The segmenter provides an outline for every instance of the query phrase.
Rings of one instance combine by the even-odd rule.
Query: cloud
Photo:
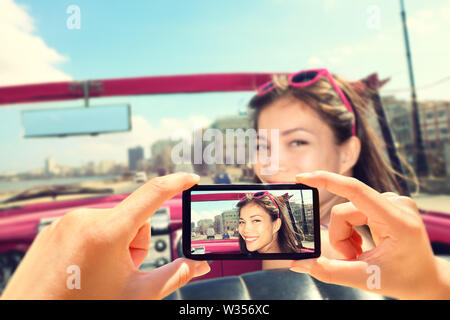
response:
[[[220,215],[221,215],[223,211],[221,210],[216,210],[212,209],[214,210],[203,210],[199,212],[195,210],[191,210],[191,220],[193,223],[194,221],[197,227],[197,225],[198,221],[204,219],[209,219],[214,220],[215,216]]]
[[[342,60],[341,58],[335,56],[331,56],[327,58],[323,58],[328,62],[326,62],[320,58],[316,57],[317,56],[312,56],[307,60],[307,64],[310,66],[315,67],[327,67],[327,66],[339,64]]]
[[[69,58],[60,54],[54,49],[49,47],[42,38],[34,34],[35,28],[33,19],[28,13],[27,7],[17,4],[12,0],[0,0],[0,41],[1,45],[0,56],[0,86],[58,81],[67,81],[73,78],[58,69],[54,66],[69,61]]]
[[[15,121],[11,121],[11,126],[7,123],[5,127],[5,121],[1,122],[0,128],[4,128],[9,132],[13,132],[10,139],[0,145],[3,152],[2,157],[3,164],[1,168],[0,173],[17,172],[23,172],[32,169],[42,169],[46,158],[53,157],[58,165],[77,167],[92,161],[97,162],[104,160],[109,160],[126,164],[128,160],[128,149],[133,147],[140,146],[144,148],[144,157],[149,158],[151,144],[159,139],[166,139],[171,138],[171,133],[180,128],[184,128],[193,132],[195,121],[200,121],[206,124],[211,122],[202,116],[194,116],[183,119],[165,118],[153,125],[146,117],[139,115],[132,116],[132,130],[128,132],[104,134],[96,136],[76,136],[61,138],[22,139],[20,117],[18,113]]]
[[[333,9],[335,8],[337,4],[337,0],[324,0],[323,3],[323,5],[324,9],[328,11]]]
[[[349,80],[355,80],[375,72],[379,73],[380,79],[388,76],[392,78],[380,93],[393,94],[401,99],[410,99],[408,71],[405,55],[404,42],[400,18],[390,25],[385,24],[378,30],[371,31],[365,39],[357,42],[351,40],[341,43],[341,45],[317,52],[308,60],[308,64],[316,67],[321,65]],[[408,12],[408,26],[410,45],[413,58],[414,71],[419,99],[426,100],[449,100],[449,89],[443,84],[437,85],[431,88],[420,89],[428,84],[436,82],[441,79],[448,77],[450,46],[443,39],[448,38],[447,32],[450,28],[450,3],[438,6]]]
[[[445,34],[449,30],[450,24],[450,3],[445,5],[437,8],[429,9],[423,9],[418,11],[412,15],[408,17],[407,22],[408,27],[409,31],[419,36],[424,37],[436,37],[436,32],[441,31]]]
[[[307,61],[307,64],[313,66],[323,66],[324,64],[325,63],[321,59],[316,56],[314,56],[310,57]]]
[[[433,10],[427,9],[423,9],[418,12],[413,16],[407,19],[408,29],[412,32],[414,32],[421,36],[432,35],[438,30],[440,26],[439,19],[439,14]]]
[[[329,59],[328,57],[329,64],[334,64],[332,65],[340,63],[342,60],[340,58],[336,57],[330,57]]]
[[[170,139],[173,132],[188,132],[192,133],[199,123],[207,126],[212,122],[204,116],[193,116],[186,119],[166,118],[162,118],[156,126],[152,126],[144,116],[132,116],[132,131],[121,133],[106,134],[94,137],[71,137],[71,148],[64,147],[60,150],[65,153],[54,158],[64,164],[71,159],[80,159],[80,155],[84,155],[88,161],[97,161],[105,159],[112,159],[123,162],[127,162],[127,150],[133,147],[140,146],[144,148],[144,155],[147,159],[150,155],[150,146],[156,141],[160,139]]]

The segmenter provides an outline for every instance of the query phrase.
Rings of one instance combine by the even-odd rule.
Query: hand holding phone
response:
[[[252,259],[280,259],[295,260],[312,258],[320,256],[320,231],[318,190],[301,184],[247,184],[245,185],[196,185],[183,192],[183,250],[186,257],[197,260]]]

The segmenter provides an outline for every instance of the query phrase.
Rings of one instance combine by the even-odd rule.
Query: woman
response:
[[[252,113],[255,129],[260,133],[259,129],[266,129],[267,136],[258,135],[258,148],[265,147],[270,151],[273,143],[278,143],[278,171],[270,175],[264,174],[264,168],[273,163],[263,163],[258,157],[254,169],[256,175],[255,182],[264,183],[295,183],[296,174],[321,170],[328,171],[355,178],[380,192],[396,191],[401,194],[403,193],[395,178],[399,173],[395,172],[383,157],[380,145],[366,119],[369,91],[357,94],[348,82],[336,76],[332,76],[326,69],[302,71],[288,75],[275,75],[271,81],[261,86],[249,104]],[[322,255],[337,258],[342,257],[329,246],[327,230],[332,209],[336,205],[347,201],[323,189],[319,189],[322,242]],[[368,228],[358,228],[357,230],[363,241],[363,248],[370,248],[374,245]],[[279,130],[279,141],[271,141],[271,130]]]
[[[299,252],[302,247],[301,240],[301,234],[296,234],[293,229],[291,221],[287,217],[286,212],[287,208],[283,197],[272,196],[268,191],[262,192],[250,193],[245,196],[238,202],[237,206],[239,214],[239,241],[241,252],[247,254],[252,252],[263,253],[292,253]]]

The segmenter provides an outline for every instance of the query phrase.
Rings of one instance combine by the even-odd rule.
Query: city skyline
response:
[[[51,157],[55,161],[62,171],[62,175],[67,174],[69,169],[86,167],[88,171],[100,171],[93,174],[106,174],[107,170],[92,168],[98,166],[104,167],[112,163],[122,166],[127,166],[130,171],[143,170],[148,167],[152,152],[161,151],[163,145],[171,141],[170,137],[165,139],[164,137],[149,143],[145,143],[142,145],[136,144],[127,148],[124,148],[120,158],[84,159],[81,163],[75,164],[70,164],[60,161],[60,156],[48,155],[43,159],[44,162]],[[438,146],[433,142],[446,141],[450,141],[450,102],[442,101],[421,101],[419,104],[419,117],[422,129],[422,136],[425,141],[430,142],[427,146],[427,152],[432,152]],[[393,96],[383,96],[382,100],[395,141],[401,152],[407,152],[406,156],[409,162],[411,159],[412,131],[410,115],[410,101],[397,99]],[[10,176],[28,174],[32,176],[44,176],[45,167],[35,165],[27,170],[13,172],[4,169],[0,172],[0,176],[6,177]],[[137,159],[130,161],[130,156],[129,151],[137,148],[142,151]],[[232,117],[228,116],[219,117],[212,122],[209,127],[214,126],[224,120],[231,121]],[[122,169],[116,171],[113,173],[123,173]],[[237,114],[233,117],[243,117]],[[52,172],[52,175],[57,175],[57,172]],[[80,173],[76,175],[84,175]]]
[[[257,1],[192,4],[136,1],[131,8],[125,3],[118,3],[113,6],[104,1],[77,1],[82,16],[81,29],[71,30],[66,28],[67,4],[50,1],[7,0],[0,11],[0,25],[5,32],[0,35],[0,40],[10,44],[1,50],[0,59],[7,67],[0,77],[0,86],[17,84],[69,80],[115,78],[155,75],[235,72],[292,72],[300,69],[324,67],[349,80],[357,80],[377,71],[381,78],[392,77],[381,90],[381,94],[394,94],[400,99],[409,99],[409,86],[399,6],[396,1],[379,1],[375,6],[378,10],[367,10],[375,5],[368,0],[352,3],[328,0],[309,2],[286,0],[264,0],[264,5]],[[93,162],[108,158],[125,163],[127,155],[120,151],[137,145],[150,145],[154,140],[170,138],[170,134],[180,128],[192,128],[195,121],[205,124],[218,117],[236,113],[244,107],[254,92],[190,95],[172,95],[120,97],[107,99],[90,99],[91,104],[129,103],[132,107],[132,132],[88,137],[57,139],[23,139],[20,118],[21,110],[54,107],[78,107],[84,104],[81,100],[39,104],[27,104],[2,107],[0,122],[0,148],[3,152],[0,162],[1,173],[16,172],[33,169],[52,154],[57,161],[71,166],[80,165],[86,159]],[[450,5],[444,0],[431,1],[408,1],[406,6],[412,55],[419,101],[449,99],[448,78],[450,46],[443,41],[450,26]],[[309,18],[321,22],[325,16],[324,22],[311,29]],[[273,27],[267,30],[265,21],[273,21]],[[307,11],[308,19],[299,19]],[[378,19],[369,12],[379,12]],[[121,24],[110,23],[120,18]]]
[[[128,149],[128,169],[133,171],[137,171],[138,170],[139,162],[144,160],[144,148],[140,146],[136,146],[136,147]]]
[[[19,177],[27,179],[40,178],[63,177],[99,176],[104,175],[118,175],[123,173],[128,170],[128,165],[124,163],[120,163],[112,160],[101,160],[97,162],[89,161],[79,166],[69,166],[59,163],[52,157],[46,158],[42,167],[38,169],[34,169],[21,172],[4,174],[0,174],[0,179]]]

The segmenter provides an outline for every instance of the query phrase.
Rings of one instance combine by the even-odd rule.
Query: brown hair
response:
[[[371,95],[375,93],[373,89],[366,88],[364,92],[356,93],[348,82],[333,74],[333,79],[346,96],[354,111],[354,115],[343,103],[327,79],[323,78],[308,87],[290,87],[286,75],[274,75],[273,80],[276,88],[263,96],[254,96],[248,105],[253,111],[254,128],[258,131],[258,118],[262,111],[270,104],[283,97],[291,97],[307,104],[315,110],[319,115],[330,127],[334,134],[336,144],[340,145],[352,136],[352,129],[353,121],[356,121],[356,136],[361,140],[361,149],[359,157],[353,168],[353,177],[365,183],[380,192],[396,191],[401,194],[408,194],[407,190],[403,190],[395,176],[399,176],[406,180],[412,181],[418,186],[412,167],[402,157],[401,160],[413,177],[412,179],[393,169],[383,155],[381,143],[371,128],[367,120],[369,102]],[[256,175],[254,181],[261,183]]]
[[[281,226],[278,232],[277,240],[281,251],[281,253],[288,253],[299,252],[302,247],[301,238],[303,238],[303,234],[299,233],[295,233],[293,229],[291,220],[287,217],[287,211],[286,200],[282,197],[278,197],[271,194],[271,196],[280,209]],[[274,204],[268,195],[266,195],[260,198],[254,198],[252,194],[246,194],[246,199],[242,201],[238,202],[237,206],[239,215],[240,216],[241,209],[246,205],[250,203],[255,203],[265,210],[271,216],[271,221],[275,221],[278,217],[278,209]],[[251,253],[247,250],[245,242],[241,235],[239,233],[239,243],[241,252],[246,254]]]

